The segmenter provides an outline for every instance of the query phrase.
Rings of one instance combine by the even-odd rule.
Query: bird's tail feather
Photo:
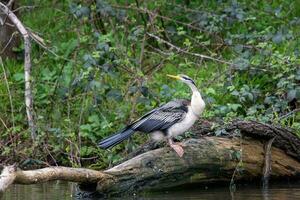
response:
[[[129,128],[126,128],[119,132],[103,140],[98,144],[100,148],[107,149],[116,145],[120,143],[124,140],[130,137],[134,132],[135,131]]]

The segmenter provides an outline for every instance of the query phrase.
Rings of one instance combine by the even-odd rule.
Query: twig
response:
[[[12,122],[14,130],[15,128],[15,120],[14,113],[14,109],[12,101],[12,96],[11,94],[9,85],[5,69],[3,63],[1,56],[0,59],[0,64],[2,68],[4,76],[4,77],[6,84],[8,94],[9,98],[9,99],[11,110]]]
[[[3,54],[6,49],[9,45],[17,32],[13,32],[13,34],[11,36],[9,40],[3,48],[0,53],[1,54]]]
[[[111,6],[118,9],[122,9],[133,10],[139,12],[146,13],[154,15],[156,15],[156,17],[158,17],[162,19],[176,23],[198,31],[203,32],[210,34],[212,34],[200,28],[184,22],[179,21],[169,17],[160,15],[152,12],[151,11],[144,8],[139,8],[131,6],[123,6],[117,5],[113,5]]]
[[[1,117],[0,116],[0,120],[3,125],[7,130],[8,131],[9,130],[7,126]]]
[[[293,115],[295,113],[300,112],[300,108],[296,109],[278,118],[280,119],[277,120],[281,120],[290,116],[291,115]]]
[[[147,25],[147,22],[142,13],[140,13],[140,15],[144,23],[144,27],[148,26]],[[139,10],[140,9],[139,2],[138,0],[135,0],[136,6]]]
[[[56,159],[53,157],[51,153],[47,147],[47,146],[44,142],[44,150],[45,148],[48,154],[51,158],[53,162],[54,162],[57,167],[58,165]]]
[[[11,27],[15,27],[15,25],[7,22],[4,23],[4,24]]]
[[[141,51],[139,61],[139,66],[140,70],[142,70],[143,62],[144,54],[145,50],[144,52],[145,48],[146,38],[146,34],[144,34],[142,43],[141,47]]]
[[[264,149],[265,155],[264,159],[263,176],[262,180],[263,186],[264,189],[268,188],[269,183],[269,179],[271,171],[271,150],[272,144],[274,140],[277,137],[273,137],[266,143]]]
[[[237,65],[231,62],[230,62],[216,58],[209,56],[197,53],[190,52],[175,45],[155,35],[151,33],[147,33],[147,35],[156,39],[161,42],[166,44],[172,48],[170,49],[174,49],[179,52],[189,55],[197,57],[203,59],[212,60],[221,63],[229,65],[230,67],[237,66]],[[268,70],[259,68],[251,66],[250,69],[255,70],[260,70],[265,72],[270,70]],[[163,53],[166,54],[167,56],[167,53]]]
[[[10,8],[14,2],[14,0],[10,0],[6,5],[9,9]]]
[[[33,109],[33,99],[31,85],[31,60],[30,56],[31,48],[30,37],[28,32],[25,28],[21,22],[17,17],[7,6],[0,2],[0,10],[2,10],[16,27],[19,31],[23,37],[24,41],[25,53],[24,61],[25,60],[24,64],[25,88],[25,101],[27,117],[28,122],[31,134],[31,138],[35,141],[36,135],[36,125],[34,120]]]
[[[215,61],[229,65],[234,65],[233,63],[222,60],[205,55],[204,55],[197,53],[193,53],[185,50],[167,41],[166,41],[163,39],[151,33],[147,33],[147,35],[156,39],[161,42],[166,44],[177,51],[180,52],[197,57],[200,57],[201,58]]]
[[[22,9],[30,9],[38,7],[36,6],[21,6],[17,8],[12,11],[12,12],[16,12]]]
[[[241,137],[240,141],[240,145],[241,147],[239,151],[240,152],[240,156],[239,161],[236,166],[232,175],[230,182],[229,189],[232,196],[233,194],[236,190],[236,186],[234,180],[237,175],[239,169],[243,162],[243,140]]]
[[[57,54],[48,47],[46,45],[44,42],[44,40],[39,36],[29,29],[28,34],[29,32],[30,37],[39,45],[44,49],[52,54],[58,58],[66,61],[72,61],[72,60],[65,58],[64,57]]]

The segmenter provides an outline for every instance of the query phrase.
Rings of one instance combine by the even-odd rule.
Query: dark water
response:
[[[273,185],[267,190],[263,190],[258,186],[253,185],[249,186],[238,186],[236,193],[231,194],[228,187],[206,188],[202,187],[197,189],[198,188],[193,188],[192,190],[188,190],[163,192],[151,194],[147,194],[140,196],[133,196],[126,198],[119,198],[122,199],[131,199],[154,200],[185,200],[183,199],[192,200],[200,199],[203,200],[224,200],[228,199],[237,200],[294,200],[300,200],[300,184],[290,184],[286,183],[284,184],[279,184]],[[79,199],[74,194],[76,193],[76,188],[75,184],[63,182],[52,182],[54,183],[49,183],[23,186],[25,185],[14,185],[6,192],[2,198],[5,200],[54,200],[56,199],[59,200]]]

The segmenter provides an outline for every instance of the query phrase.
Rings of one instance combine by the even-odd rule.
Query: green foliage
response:
[[[89,165],[94,168],[103,168],[120,160],[122,156],[146,140],[145,136],[137,134],[132,139],[108,151],[98,149],[95,143],[114,132],[147,111],[174,98],[187,98],[191,92],[185,85],[171,81],[164,75],[183,73],[195,79],[207,103],[207,108],[202,117],[209,118],[219,118],[228,121],[234,118],[251,119],[271,123],[275,123],[294,128],[300,137],[300,117],[298,112],[288,114],[299,107],[300,93],[299,44],[300,4],[296,1],[223,1],[180,1],[172,2],[164,0],[154,1],[122,1],[109,0],[81,1],[75,0],[51,2],[43,0],[35,1],[24,0],[21,4],[28,5],[34,4],[39,5],[30,11],[22,10],[22,21],[45,40],[48,50],[43,49],[37,44],[33,44],[33,79],[36,120],[38,124],[39,134],[37,144],[31,146],[27,128],[23,92],[24,88],[23,63],[9,60],[4,63],[13,100],[14,112],[13,120],[5,81],[0,82],[0,117],[6,127],[0,127],[2,141],[10,141],[10,138],[17,138],[8,143],[18,152],[26,152],[15,159],[23,160],[30,156],[52,164],[56,162],[66,165]],[[12,149],[0,145],[0,159],[11,154]],[[201,54],[232,63],[228,64],[214,60],[200,58],[194,54]],[[186,53],[179,52],[166,43],[174,44]],[[216,130],[217,135],[227,134],[222,130]],[[38,152],[34,151],[38,144],[42,144]],[[148,32],[162,39],[150,37]]]

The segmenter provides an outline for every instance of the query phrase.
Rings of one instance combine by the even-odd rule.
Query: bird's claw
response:
[[[179,155],[177,156],[182,157],[184,153],[184,151],[182,147],[182,144],[172,144],[170,145],[173,150],[174,148],[174,151]]]

